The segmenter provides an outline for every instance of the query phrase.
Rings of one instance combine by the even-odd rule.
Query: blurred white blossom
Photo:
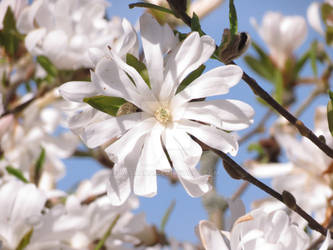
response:
[[[264,15],[261,26],[259,26],[254,18],[251,18],[251,22],[269,49],[271,57],[273,61],[279,68],[284,69],[287,59],[293,57],[293,51],[297,49],[303,42],[307,35],[307,28],[305,19],[301,16],[284,16],[277,12],[268,12]]]
[[[78,138],[69,131],[55,135],[55,133],[61,120],[61,111],[53,107],[45,107],[45,100],[49,96],[45,96],[29,105],[24,111],[22,119],[18,120],[12,121],[10,127],[2,137],[0,142],[1,148],[4,153],[4,159],[0,160],[0,166],[4,167],[8,165],[21,170],[25,177],[30,180],[33,175],[35,164],[41,153],[42,147],[45,151],[45,161],[43,165],[42,174],[39,181],[39,187],[45,190],[53,189],[56,181],[63,177],[65,173],[65,167],[61,159],[71,156],[79,142]],[[54,94],[51,92],[51,96]]]
[[[32,184],[25,184],[19,181],[10,181],[0,187],[0,241],[2,242],[2,246],[6,249],[16,249],[22,238],[32,229],[35,224],[39,222],[42,215],[42,211],[46,200],[46,196]]]
[[[124,31],[123,30],[120,19],[116,17],[109,21],[104,18],[106,8],[108,4],[107,1],[101,0],[90,1],[84,0],[75,0],[71,1],[63,0],[50,1],[44,0],[35,0],[32,4],[24,10],[18,21],[18,27],[19,31],[27,35],[25,39],[25,44],[28,51],[33,55],[43,55],[49,58],[58,69],[77,69],[83,67],[87,68],[94,66],[89,58],[89,49],[94,48],[105,50],[107,44],[117,43]]]
[[[308,139],[304,137],[299,141],[296,137],[296,131],[285,123],[280,121],[273,128],[273,133],[278,142],[285,151],[289,162],[283,163],[270,163],[266,164],[252,163],[250,169],[251,173],[260,178],[273,177],[272,186],[277,190],[281,192],[284,190],[291,192],[295,197],[299,205],[307,212],[315,215],[315,218],[322,222],[325,220],[325,212],[328,200],[333,194],[331,186],[331,182],[332,166],[333,160],[322,151]],[[333,146],[333,139],[329,131],[326,113],[326,107],[321,107],[317,109],[315,119],[315,134],[324,136],[328,145]],[[270,202],[265,201],[262,205],[274,207],[282,207],[280,203],[270,198]],[[296,215],[295,220],[301,225],[306,225],[304,220]],[[256,204],[260,205],[260,201]]]

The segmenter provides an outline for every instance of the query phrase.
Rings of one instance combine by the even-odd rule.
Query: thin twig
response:
[[[98,199],[107,195],[107,192],[102,192],[102,193],[94,195],[88,197],[82,201],[81,200],[81,205],[88,205]]]
[[[313,102],[316,97],[323,93],[324,93],[323,89],[319,87],[316,87],[307,98],[299,107],[294,113],[295,117],[299,117],[309,105]]]
[[[261,119],[259,123],[250,131],[238,140],[239,142],[239,144],[241,144],[249,139],[256,134],[262,132],[264,130],[264,126],[266,122],[271,116],[273,113],[271,109],[268,109],[265,114]]]
[[[243,182],[232,196],[231,199],[233,201],[234,201],[240,197],[245,191],[249,185],[249,182],[245,181],[243,181]]]
[[[309,128],[305,126],[303,122],[299,120],[294,116],[287,110],[282,106],[269,94],[262,88],[260,87],[256,81],[244,72],[242,77],[245,82],[250,86],[254,93],[260,97],[264,100],[280,114],[285,118],[293,125],[297,128],[301,135],[306,137],[309,139],[318,147],[325,153],[332,158],[333,158],[333,150],[323,141],[318,138]],[[235,65],[237,65],[233,62],[230,62]]]

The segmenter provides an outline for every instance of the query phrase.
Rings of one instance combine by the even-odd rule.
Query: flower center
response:
[[[167,108],[163,107],[159,107],[155,112],[154,115],[155,117],[160,123],[165,124],[169,121],[171,120],[171,114],[169,110]]]

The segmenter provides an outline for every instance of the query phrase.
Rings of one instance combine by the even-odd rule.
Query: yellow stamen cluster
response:
[[[163,107],[159,107],[155,112],[154,115],[155,117],[160,123],[165,124],[169,121],[171,120],[171,114],[169,110],[167,108]]]

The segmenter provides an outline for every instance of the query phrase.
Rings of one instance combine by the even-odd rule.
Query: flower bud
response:
[[[282,196],[283,202],[289,207],[287,208],[294,209],[295,209],[297,204],[296,205],[296,200],[294,196],[289,192],[288,191],[284,191],[282,192]]]
[[[242,55],[244,53],[245,53],[249,46],[251,41],[251,39],[248,33],[244,32],[238,33],[233,36],[233,39],[232,37],[229,29],[225,29],[223,34],[222,41],[222,42],[218,49],[218,54],[220,59],[226,64]]]

